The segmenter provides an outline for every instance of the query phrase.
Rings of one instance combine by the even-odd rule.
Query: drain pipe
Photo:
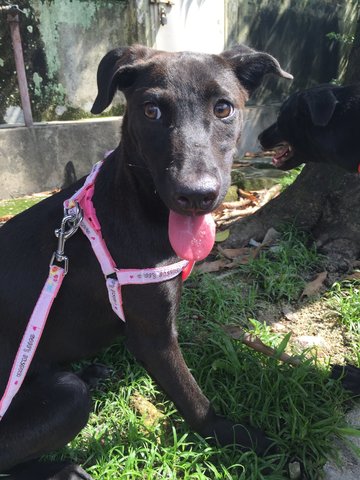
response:
[[[10,28],[15,61],[22,108],[24,116],[25,126],[30,128],[33,124],[32,114],[25,69],[21,39],[19,24],[19,17],[18,12],[21,11],[17,5],[10,5],[8,6],[0,7],[1,10],[7,10],[7,18]]]

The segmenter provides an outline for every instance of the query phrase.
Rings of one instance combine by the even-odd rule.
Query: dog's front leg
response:
[[[178,343],[175,325],[176,308],[169,299],[176,296],[170,287],[171,282],[165,282],[167,284],[136,287],[132,290],[139,293],[132,298],[148,298],[149,304],[139,303],[133,308],[127,324],[127,331],[126,335],[128,348],[145,367],[149,373],[175,404],[177,408],[191,427],[205,438],[214,438],[222,445],[236,444],[245,449],[253,448],[259,453],[264,453],[269,447],[271,443],[262,431],[251,427],[237,424],[215,413],[209,401],[203,393],[186,365]]]

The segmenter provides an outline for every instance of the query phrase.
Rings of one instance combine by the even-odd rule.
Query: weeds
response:
[[[355,335],[360,336],[360,281],[344,281],[342,282],[338,282],[334,284],[329,295],[329,302],[331,306],[337,314],[341,323],[346,326],[347,330],[348,330]]]
[[[22,197],[15,199],[4,200],[0,200],[0,218],[7,216],[13,216],[29,208],[49,196],[45,194],[43,195],[37,194],[39,195],[29,197],[31,196]]]
[[[286,188],[292,184],[301,172],[304,166],[300,166],[295,168],[290,171],[286,172],[287,174],[280,178],[279,179],[279,183],[282,187],[283,192]]]
[[[303,289],[308,276],[313,274],[321,265],[322,258],[316,251],[315,247],[306,247],[307,239],[303,234],[298,232],[292,227],[287,226],[283,233],[281,242],[277,246],[272,248],[269,252],[261,252],[259,256],[251,261],[247,264],[241,267],[241,271],[244,273],[260,287],[264,296],[270,301],[278,301],[282,299],[289,301],[297,300]]]
[[[251,351],[240,342],[230,339],[212,319],[186,319],[184,310],[179,326],[182,346],[188,365],[219,412],[240,422],[248,422],[265,430],[279,447],[279,454],[259,458],[252,452],[245,453],[231,447],[221,448],[212,446],[190,431],[172,404],[157,388],[146,373],[129,355],[121,343],[112,347],[96,360],[112,365],[115,372],[121,372],[121,378],[109,380],[103,388],[95,393],[95,409],[86,428],[67,447],[52,458],[69,458],[82,464],[92,476],[103,480],[126,479],[181,479],[212,480],[216,479],[249,480],[278,480],[287,478],[287,461],[295,458],[303,462],[308,478],[317,478],[326,459],[334,453],[332,437],[344,435],[343,407],[347,397],[337,382],[327,380],[327,368],[319,368],[314,360],[305,360],[300,367],[295,368]],[[131,399],[135,393],[149,400],[162,414],[162,420],[150,427],[145,427],[144,418],[133,410]],[[264,341],[278,348],[282,338],[269,333],[267,327],[255,322],[256,331]]]
[[[345,327],[349,344],[350,356],[349,354],[350,362],[352,363],[360,368],[360,284],[360,280],[350,281],[347,280],[342,282],[338,282],[333,285],[331,290],[328,294],[328,303],[337,316],[339,322]]]
[[[251,263],[245,283],[239,272],[221,279],[211,275],[193,274],[184,289],[179,317],[179,337],[184,356],[191,371],[218,412],[240,422],[245,422],[264,430],[279,448],[279,453],[260,458],[253,452],[242,452],[232,447],[223,448],[211,446],[203,439],[191,432],[172,404],[159,390],[146,373],[128,354],[123,344],[114,345],[96,360],[109,365],[121,376],[107,382],[103,389],[95,393],[95,410],[88,425],[68,447],[56,455],[69,457],[82,464],[94,478],[109,479],[180,479],[209,480],[220,479],[243,480],[279,480],[288,478],[287,462],[296,458],[303,466],[307,479],[320,478],[323,465],[330,456],[336,456],[332,437],[359,432],[347,428],[342,418],[348,397],[337,381],[328,379],[328,365],[320,365],[315,356],[309,359],[303,355],[301,366],[294,367],[251,351],[238,340],[231,339],[221,327],[228,323],[249,327],[267,344],[277,349],[279,353],[285,349],[289,338],[273,333],[269,327],[249,318],[256,317],[257,303],[265,298],[297,298],[301,283],[295,290],[290,285],[293,278],[300,277],[300,281],[322,261],[313,249],[308,251],[303,244],[304,238],[290,229],[285,232],[279,249],[270,253],[271,259],[268,266],[265,254]],[[139,395],[152,403],[161,414],[161,419],[150,426],[134,407],[132,398]],[[290,270],[285,279],[276,272]],[[273,277],[279,284],[267,282],[266,276]],[[263,289],[255,285],[258,281]]]
[[[348,397],[338,382],[328,378],[328,366],[320,364],[315,357],[309,359],[303,355],[300,367],[282,364],[275,358],[266,358],[258,353],[251,351],[238,340],[231,339],[221,327],[228,323],[249,327],[267,344],[281,351],[285,350],[289,337],[272,333],[269,327],[256,321],[257,304],[265,299],[272,301],[297,299],[307,278],[321,265],[321,259],[314,249],[306,249],[306,238],[287,228],[278,247],[260,255],[246,266],[241,266],[233,275],[220,279],[215,276],[193,274],[185,286],[179,316],[179,338],[184,356],[191,371],[218,412],[239,422],[246,422],[264,430],[278,447],[279,453],[260,458],[253,452],[244,452],[232,447],[223,448],[212,446],[190,430],[172,404],[153,382],[143,368],[133,360],[123,343],[115,344],[93,360],[110,366],[115,373],[94,392],[94,410],[87,425],[77,437],[63,449],[47,457],[53,459],[68,459],[83,466],[94,479],[111,480],[177,480],[284,480],[288,478],[287,461],[296,459],[302,463],[307,479],[321,478],[322,466],[330,456],[336,456],[332,437],[360,433],[344,425],[343,414]],[[341,320],[358,336],[359,322],[359,284],[337,284],[330,295]],[[139,396],[152,404],[159,413],[155,422],[149,423],[134,402]]]

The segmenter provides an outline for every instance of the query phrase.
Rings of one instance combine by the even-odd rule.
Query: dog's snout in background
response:
[[[292,94],[281,106],[277,121],[262,132],[258,138],[263,149],[276,151],[272,162],[277,168],[288,170],[308,162],[335,164],[349,172],[358,172],[360,164],[358,149],[358,142],[360,118],[360,83],[347,86],[340,86],[325,84]]]

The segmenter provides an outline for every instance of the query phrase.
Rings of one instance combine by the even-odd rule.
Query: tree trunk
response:
[[[335,271],[347,271],[353,262],[360,255],[360,175],[347,173],[337,167],[324,164],[307,164],[294,183],[278,196],[252,215],[237,222],[232,228],[232,233],[227,242],[227,246],[241,246],[247,243],[251,238],[260,241],[270,227],[277,228],[286,223],[290,223],[311,234],[319,249],[328,256],[328,269]]]

